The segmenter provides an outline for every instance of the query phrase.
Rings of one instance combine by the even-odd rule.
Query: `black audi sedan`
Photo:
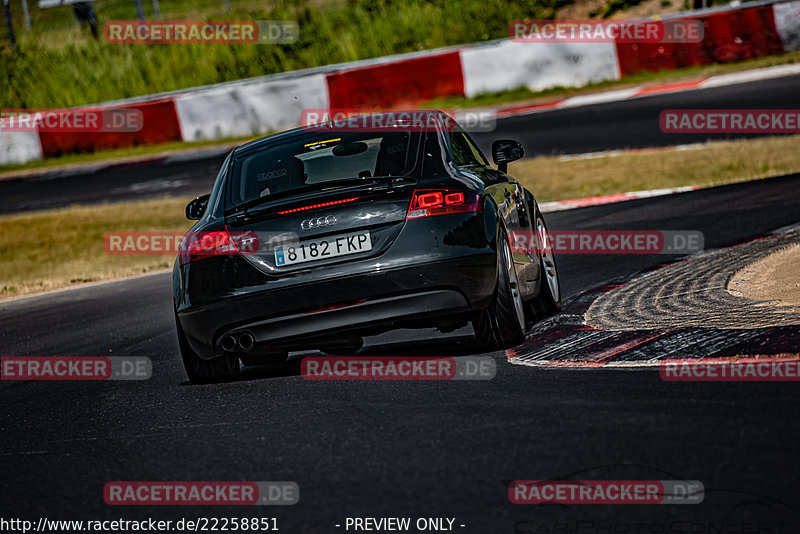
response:
[[[467,133],[444,111],[422,111],[409,114],[377,114],[364,121],[332,121],[275,134],[235,148],[225,160],[210,193],[187,204],[187,218],[198,221],[184,238],[173,272],[174,304],[179,345],[186,372],[193,383],[235,379],[242,362],[285,360],[289,351],[312,349],[331,354],[353,354],[363,346],[363,337],[399,328],[432,328],[448,332],[472,323],[479,349],[507,348],[522,341],[529,324],[561,308],[560,286],[544,220],[533,195],[506,173],[508,163],[524,156],[522,147],[517,141],[499,140],[492,143],[494,169]],[[514,247],[517,235],[530,236],[536,246]]]

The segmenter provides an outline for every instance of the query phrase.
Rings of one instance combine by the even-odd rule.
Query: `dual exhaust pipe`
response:
[[[227,352],[234,352],[238,350],[245,352],[250,352],[253,348],[255,344],[255,339],[252,333],[245,331],[238,334],[225,334],[220,341],[220,345],[223,350]]]

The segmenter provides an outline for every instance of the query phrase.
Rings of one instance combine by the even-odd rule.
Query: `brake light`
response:
[[[252,232],[229,232],[226,225],[218,229],[200,232],[188,232],[180,245],[180,266],[184,265],[190,262],[205,258],[224,255],[254,253],[258,247],[258,236]]]
[[[421,209],[437,207],[444,205],[444,198],[441,192],[436,191],[436,192],[425,193],[421,194],[416,197],[417,203],[417,207]]]
[[[356,200],[360,197],[353,197],[345,199],[315,204],[291,209],[277,212],[280,215],[286,214],[318,208],[331,206],[351,202]]]
[[[406,218],[411,219],[440,215],[458,213],[468,213],[480,211],[479,202],[479,197],[476,193],[447,190],[416,190],[413,195]]]

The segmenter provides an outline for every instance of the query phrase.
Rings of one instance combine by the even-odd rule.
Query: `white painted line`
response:
[[[508,108],[489,108],[485,111],[503,112],[502,118],[527,115],[577,107],[622,101],[634,98],[644,98],[666,94],[756,81],[800,74],[800,63],[762,68],[715,76],[699,82],[695,87],[677,87],[673,84],[666,84],[661,91],[648,92],[638,95],[640,91],[652,89],[651,87],[638,87],[566,98],[555,105],[529,108],[521,110],[517,113],[509,113]]]
[[[800,63],[793,64],[781,65],[715,76],[709,78],[701,83],[698,87],[701,88],[714,87],[744,83],[800,74]]]
[[[691,144],[677,145],[673,147],[676,151],[682,151],[702,149],[707,145],[704,143],[693,143]]]
[[[604,158],[605,157],[611,157],[619,155],[623,153],[623,150],[619,149],[620,150],[614,150],[595,152],[571,155],[564,155],[559,157],[559,161],[587,160]]]
[[[800,229],[800,222],[796,222],[776,229],[771,232],[774,234],[779,234],[797,230]]]
[[[672,150],[679,151],[683,151],[701,149],[706,147],[706,143],[695,143],[672,146],[643,148],[639,149],[618,149],[578,154],[571,154],[559,156],[559,161],[586,160],[597,159],[607,157],[612,157],[624,154],[651,153],[656,152],[663,152]]]
[[[687,192],[699,189],[699,186],[680,186],[682,187],[667,188],[648,190],[625,193],[633,198],[647,198],[659,196],[663,196],[673,194]]]
[[[643,88],[637,87],[636,88],[612,91],[594,94],[572,97],[561,102],[554,108],[558,109],[600,104],[614,102],[628,99]]]

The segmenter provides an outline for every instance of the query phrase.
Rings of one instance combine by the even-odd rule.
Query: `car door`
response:
[[[532,235],[530,218],[524,189],[514,178],[491,167],[477,146],[462,129],[456,128],[449,135],[453,161],[462,171],[472,173],[481,179],[486,185],[486,194],[491,196],[498,206],[500,215],[508,232],[512,248],[512,255],[519,280],[522,284],[521,293],[527,297],[535,290],[535,283],[538,278],[538,261],[533,261],[537,256],[534,251],[514,250],[514,241],[516,236],[524,236],[527,241]]]

